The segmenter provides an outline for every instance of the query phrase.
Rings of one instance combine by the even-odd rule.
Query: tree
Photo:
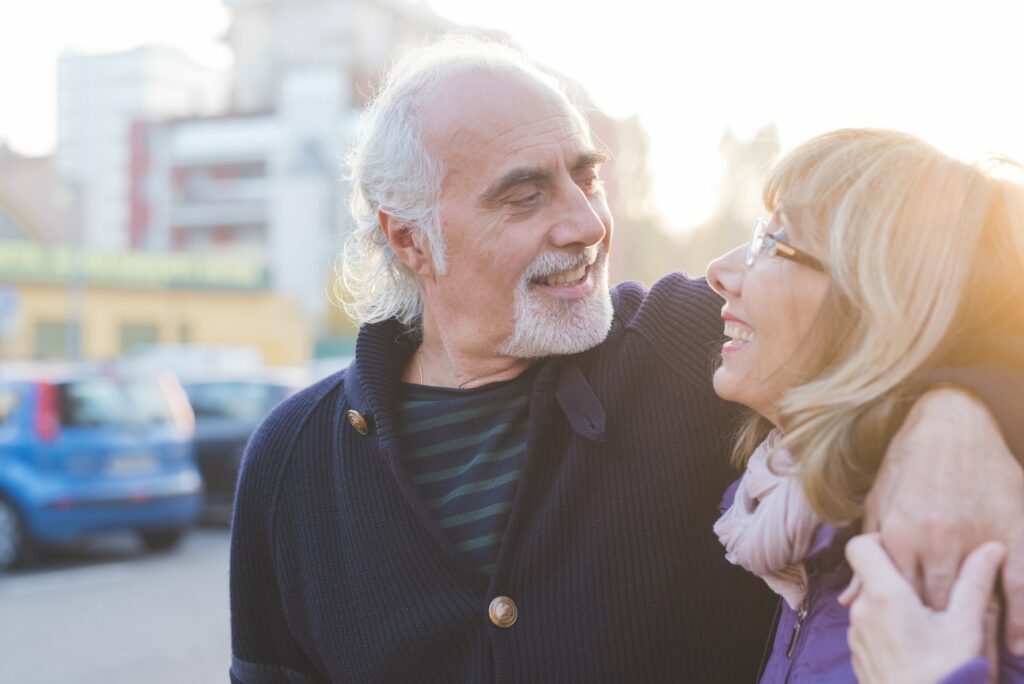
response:
[[[721,185],[715,214],[710,220],[695,228],[682,238],[682,267],[692,273],[703,273],[709,261],[749,239],[752,227],[758,216],[763,214],[762,189],[770,169],[779,156],[780,146],[776,125],[770,124],[759,129],[751,140],[739,140],[729,128],[724,132],[719,148],[727,162],[727,171]]]

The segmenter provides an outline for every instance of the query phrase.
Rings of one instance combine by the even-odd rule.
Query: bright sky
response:
[[[699,222],[711,211],[722,168],[717,148],[726,126],[747,137],[764,123],[778,124],[785,150],[817,133],[844,126],[885,126],[908,130],[961,157],[973,158],[993,150],[1024,160],[1024,3],[1017,0],[843,0],[706,0],[702,1],[630,0],[602,4],[577,0],[518,0],[500,3],[477,0],[430,0],[439,13],[460,22],[502,29],[538,60],[582,82],[601,108],[614,115],[639,114],[650,135],[655,199],[670,226],[681,227]],[[219,0],[36,0],[0,10],[0,135],[24,152],[37,153],[51,149],[54,140],[55,60],[61,49],[116,50],[151,41],[179,45],[203,63],[226,64],[230,56],[215,41],[227,26],[227,12]]]

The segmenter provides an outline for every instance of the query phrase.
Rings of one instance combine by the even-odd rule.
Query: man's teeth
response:
[[[724,334],[731,339],[746,342],[753,342],[757,334],[752,331],[732,323],[726,323],[724,327]]]
[[[554,274],[541,279],[539,282],[545,285],[552,286],[560,286],[569,284],[573,284],[583,279],[589,266],[585,264],[575,269]]]

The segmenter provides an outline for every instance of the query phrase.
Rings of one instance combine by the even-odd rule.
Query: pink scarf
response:
[[[726,550],[726,559],[760,577],[795,610],[802,604],[807,591],[807,575],[803,561],[807,554],[820,521],[809,505],[794,472],[795,462],[791,454],[780,446],[781,434],[774,429],[749,459],[746,470],[737,488],[733,504],[714,525],[714,530]]]

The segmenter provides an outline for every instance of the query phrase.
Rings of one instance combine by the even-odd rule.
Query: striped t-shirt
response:
[[[450,389],[403,383],[399,389],[400,460],[432,513],[453,544],[476,567],[488,575],[492,572],[517,486],[527,445],[529,402],[534,373],[532,368],[515,379],[468,390]]]

